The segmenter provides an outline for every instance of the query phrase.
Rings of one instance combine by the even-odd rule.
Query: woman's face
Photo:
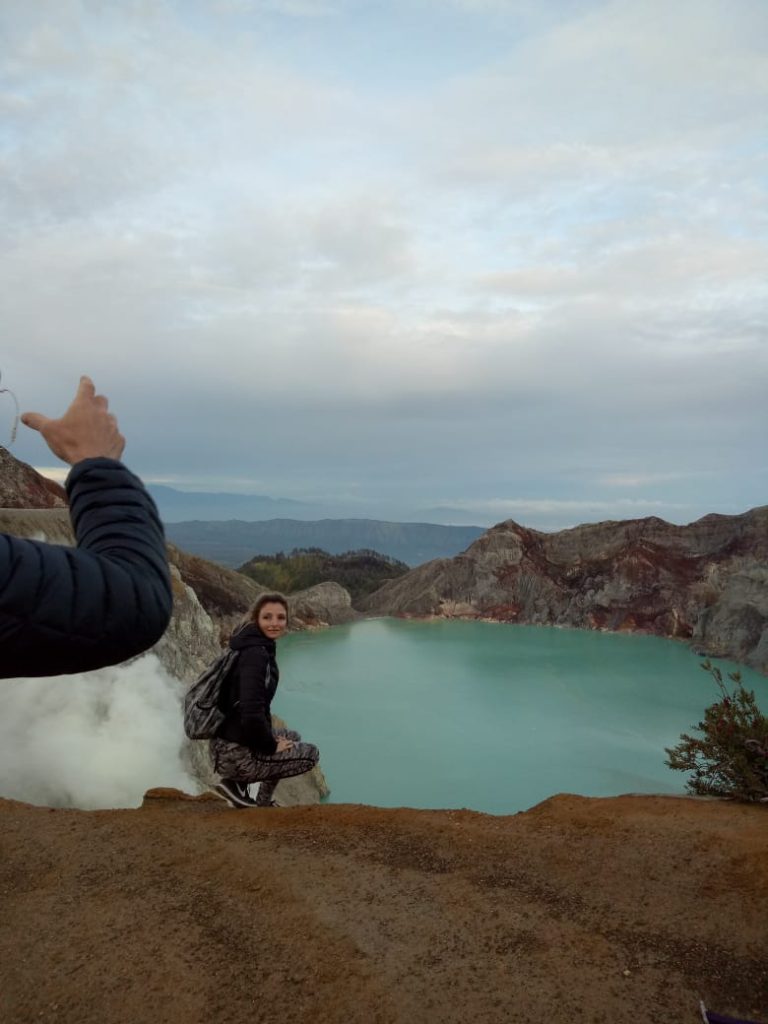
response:
[[[259,609],[257,621],[257,625],[266,636],[272,639],[277,639],[285,634],[287,627],[287,615],[286,610],[283,605],[277,602],[268,602]]]

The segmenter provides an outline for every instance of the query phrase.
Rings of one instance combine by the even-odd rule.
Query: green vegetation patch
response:
[[[668,767],[691,773],[686,784],[688,791],[695,794],[717,796],[746,801],[768,802],[768,719],[758,707],[755,693],[744,686],[739,672],[728,672],[730,684],[724,681],[721,670],[707,659],[701,667],[713,677],[721,698],[705,709],[704,719],[695,727],[700,736],[681,734],[681,741],[675,748],[666,748]]]
[[[369,549],[363,549],[335,555],[318,548],[295,548],[288,554],[281,552],[275,555],[256,555],[237,570],[265,587],[288,593],[305,589],[321,582],[336,582],[349,591],[354,605],[356,600],[369,594],[389,580],[402,576],[409,571],[409,565]]]

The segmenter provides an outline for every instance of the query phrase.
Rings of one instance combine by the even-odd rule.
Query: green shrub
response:
[[[694,729],[702,734],[700,738],[682,734],[680,743],[675,748],[666,748],[668,767],[693,773],[685,787],[693,794],[721,796],[739,800],[768,802],[768,717],[762,714],[757,704],[754,691],[745,689],[739,672],[728,673],[732,688],[724,681],[720,669],[707,660],[700,666],[714,678],[721,698],[705,709],[704,718]]]
[[[339,583],[349,591],[354,605],[357,600],[372,592],[388,580],[399,577],[409,571],[409,566],[395,559],[368,549],[364,549],[333,555],[321,549],[312,547],[295,549],[288,554],[280,552],[275,555],[256,555],[237,570],[265,587],[288,593],[302,590],[321,582],[332,581]]]

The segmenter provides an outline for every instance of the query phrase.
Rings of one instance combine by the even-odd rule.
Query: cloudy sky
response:
[[[109,397],[129,442],[125,461],[145,478],[185,489],[249,492],[322,502],[352,514],[491,522],[510,517],[551,529],[588,520],[655,514],[683,523],[709,511],[738,512],[768,501],[766,283],[768,279],[768,4],[760,0],[156,0],[5,0],[0,7],[0,300],[3,318],[0,370],[24,409],[62,412],[85,371]],[[39,467],[53,463],[40,440],[22,427],[14,452]],[[0,395],[0,444],[8,441],[13,406]]]

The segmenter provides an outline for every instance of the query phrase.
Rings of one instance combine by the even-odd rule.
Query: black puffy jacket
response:
[[[240,653],[226,684],[226,690],[222,703],[227,712],[227,717],[217,733],[219,737],[248,747],[259,753],[272,754],[276,749],[276,742],[273,735],[270,708],[279,680],[279,671],[275,657],[276,645],[274,640],[267,638],[255,624],[248,624],[236,632],[230,640],[230,647]]]
[[[172,594],[163,529],[154,503],[141,482],[120,461],[104,458],[82,460],[71,469],[66,484],[77,547],[65,547],[0,534],[0,678],[54,675],[86,671],[123,661],[149,648],[165,632],[172,609]]]

